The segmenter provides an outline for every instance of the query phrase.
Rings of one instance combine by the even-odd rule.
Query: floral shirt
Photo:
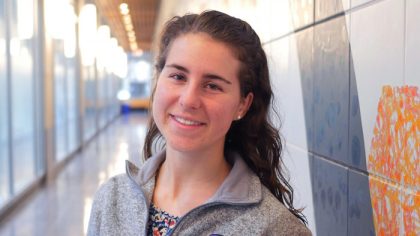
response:
[[[147,235],[150,236],[163,236],[168,234],[175,226],[180,217],[170,215],[170,214],[158,208],[157,208],[152,202],[149,210],[148,231]]]

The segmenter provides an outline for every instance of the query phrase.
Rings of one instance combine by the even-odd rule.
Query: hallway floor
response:
[[[5,219],[0,224],[0,236],[43,235],[85,235],[89,218],[93,195],[101,183],[113,176],[125,172],[125,160],[128,159],[138,165],[141,163],[141,153],[147,125],[147,112],[137,112],[121,116],[101,132],[79,153],[65,166],[52,183],[43,186],[28,198]]]

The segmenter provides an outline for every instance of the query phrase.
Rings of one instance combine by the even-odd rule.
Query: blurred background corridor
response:
[[[0,236],[31,235],[85,235],[93,196],[99,185],[112,176],[125,172],[125,159],[140,165],[143,161],[142,149],[147,123],[158,38],[164,23],[173,16],[200,12],[210,9],[219,10],[247,21],[259,35],[269,60],[270,75],[275,96],[273,104],[280,113],[281,121],[274,118],[273,123],[282,124],[281,132],[286,142],[283,158],[295,191],[296,207],[303,207],[313,235],[420,235],[420,42],[420,0],[124,0],[0,0]]]

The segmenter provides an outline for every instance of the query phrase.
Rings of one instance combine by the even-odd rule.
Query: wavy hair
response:
[[[247,22],[218,11],[206,11],[200,14],[188,14],[181,17],[177,16],[167,22],[161,36],[156,65],[155,83],[165,65],[167,56],[173,41],[181,35],[189,33],[206,33],[214,39],[227,45],[233,50],[234,54],[240,62],[239,76],[241,96],[245,97],[248,93],[253,92],[253,101],[247,113],[242,119],[233,122],[227,133],[225,141],[225,152],[234,151],[239,153],[252,171],[259,177],[261,181],[279,201],[285,205],[293,214],[305,224],[307,224],[306,218],[302,213],[302,209],[293,208],[293,190],[283,172],[282,154],[283,146],[279,132],[270,121],[269,111],[273,108],[273,115],[277,114],[272,105],[273,94],[270,83],[267,58],[258,36]],[[158,146],[162,147],[162,136],[151,116],[143,150],[143,154],[146,159],[153,155],[153,150],[160,149]],[[154,96],[155,86],[152,93],[152,101]]]

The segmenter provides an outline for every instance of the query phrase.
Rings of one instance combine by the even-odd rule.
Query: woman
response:
[[[270,124],[268,115],[272,98],[266,57],[257,35],[246,22],[217,11],[208,11],[198,15],[192,14],[174,18],[167,23],[160,40],[160,49],[156,64],[157,78],[152,97],[152,115],[144,146],[144,156],[148,159],[140,169],[127,162],[127,174],[114,177],[99,189],[93,204],[88,234],[93,235],[311,235],[305,225],[306,221],[301,212],[293,207],[293,190],[283,175],[281,165],[282,144],[277,130]]]

